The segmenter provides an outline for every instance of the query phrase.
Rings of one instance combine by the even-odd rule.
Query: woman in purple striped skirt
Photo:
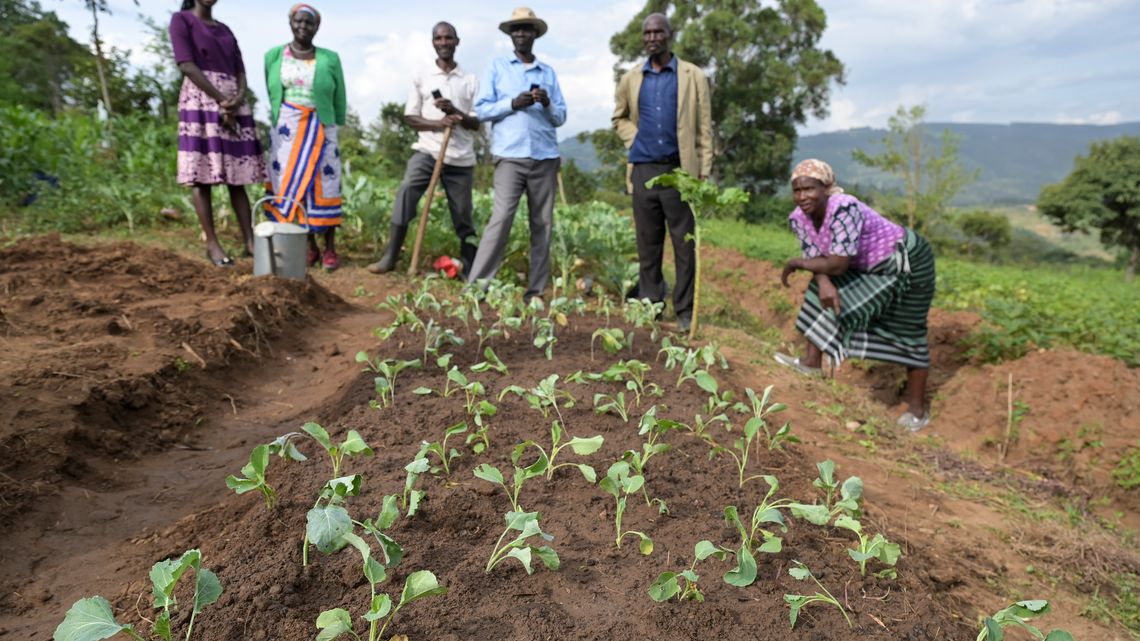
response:
[[[246,254],[251,256],[253,248],[250,204],[244,185],[265,182],[265,168],[261,144],[258,139],[250,106],[245,102],[246,73],[236,38],[227,26],[213,19],[212,9],[218,0],[183,0],[180,12],[173,14],[169,30],[176,62],[184,77],[179,99],[179,124],[178,183],[192,187],[194,205],[207,242],[206,255],[216,266],[233,266],[233,261],[219,243],[215,232],[211,195],[212,185],[226,184],[242,232]]]

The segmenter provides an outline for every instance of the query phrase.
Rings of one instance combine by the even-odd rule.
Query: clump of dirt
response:
[[[129,459],[191,439],[200,417],[200,400],[225,383],[214,378],[234,356],[251,357],[271,348],[269,342],[286,324],[345,306],[342,300],[315,284],[269,279],[256,279],[233,270],[218,270],[159,249],[129,244],[81,246],[50,236],[24,239],[0,251],[0,319],[0,399],[0,520],[6,522],[35,498],[51,493],[59,480],[98,487],[114,480],[100,470],[99,460]]]

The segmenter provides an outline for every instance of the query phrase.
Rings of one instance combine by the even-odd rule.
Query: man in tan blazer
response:
[[[673,304],[679,331],[687,331],[691,322],[696,262],[693,242],[685,238],[696,229],[692,210],[681,200],[678,190],[663,187],[645,188],[645,182],[678,167],[702,179],[711,174],[713,151],[709,82],[699,67],[679,59],[670,50],[672,29],[665,15],[655,12],[643,20],[643,42],[648,58],[644,64],[627,72],[618,84],[612,121],[629,151],[630,178],[640,269],[637,297],[661,302],[668,289],[661,270],[666,229],[671,237],[675,257],[676,283],[673,293]]]

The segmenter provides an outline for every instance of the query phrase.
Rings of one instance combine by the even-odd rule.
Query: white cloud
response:
[[[1121,112],[1115,110],[1111,111],[1090,114],[1086,116],[1073,116],[1065,114],[1056,117],[1053,122],[1057,124],[1081,124],[1104,125],[1113,125],[1121,123],[1124,120]]]

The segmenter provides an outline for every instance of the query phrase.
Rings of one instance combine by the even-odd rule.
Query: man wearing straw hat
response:
[[[676,189],[659,186],[647,189],[644,184],[651,178],[680,168],[701,179],[710,177],[713,158],[709,81],[698,66],[680,59],[670,51],[672,29],[665,14],[652,13],[643,20],[643,45],[648,57],[644,64],[633,68],[622,77],[616,91],[613,124],[628,149],[631,188],[640,270],[637,297],[661,302],[667,293],[667,285],[661,272],[666,229],[671,237],[676,268],[676,286],[673,293],[673,305],[679,331],[689,331],[693,306],[696,259],[693,241],[687,237],[695,231],[695,220],[690,207],[682,201]]]
[[[395,268],[409,225],[417,213],[417,205],[429,186],[435,165],[440,162],[445,129],[452,128],[447,147],[443,154],[440,176],[447,196],[453,225],[460,244],[460,256],[465,269],[470,267],[476,253],[477,234],[472,217],[472,191],[476,160],[473,131],[478,131],[479,121],[473,114],[473,107],[478,88],[478,78],[460,68],[453,56],[460,41],[455,28],[449,22],[439,22],[432,28],[432,41],[437,57],[431,67],[423,70],[414,77],[405,110],[405,121],[420,134],[412,148],[415,152],[408,161],[403,181],[396,194],[387,247],[379,261],[368,266],[371,273],[385,273]]]
[[[532,51],[535,40],[547,33],[547,24],[526,7],[515,9],[510,19],[499,24],[500,30],[511,37],[514,50],[511,55],[494,60],[482,80],[475,108],[479,120],[492,123],[491,149],[495,166],[493,212],[482,238],[467,281],[472,282],[493,278],[501,265],[512,225],[521,197],[525,192],[528,201],[530,236],[529,271],[526,300],[542,295],[550,274],[549,254],[560,157],[555,129],[566,121],[567,110],[555,72],[549,65],[537,59]]]

